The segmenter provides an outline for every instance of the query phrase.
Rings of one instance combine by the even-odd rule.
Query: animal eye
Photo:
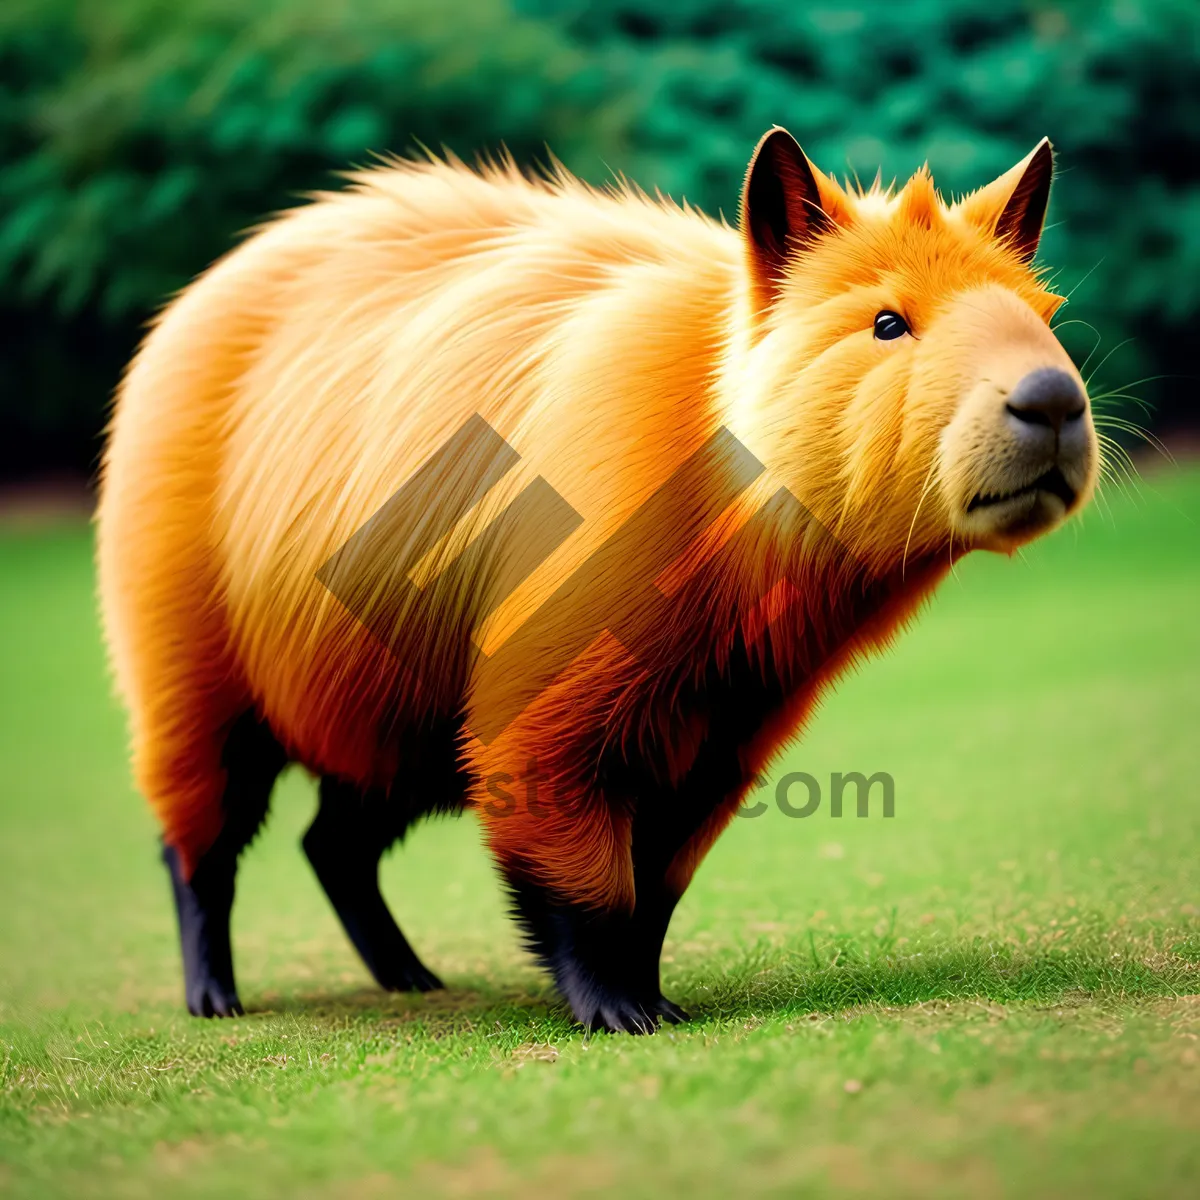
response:
[[[904,318],[894,311],[884,310],[877,314],[874,320],[874,335],[877,340],[894,340],[911,331]]]

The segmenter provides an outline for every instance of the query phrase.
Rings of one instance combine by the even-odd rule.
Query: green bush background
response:
[[[0,25],[0,473],[93,465],[108,397],[148,315],[257,220],[375,153],[445,145],[467,158],[505,143],[523,163],[545,158],[547,145],[582,177],[601,183],[615,170],[733,219],[739,181],[753,140],[773,122],[788,126],[826,170],[904,176],[927,158],[945,192],[972,188],[1006,169],[1046,133],[1057,145],[1060,169],[1043,256],[1073,296],[1067,317],[1091,324],[1064,325],[1064,340],[1083,357],[1096,336],[1113,355],[1099,377],[1111,387],[1144,376],[1164,376],[1131,389],[1154,404],[1160,429],[1193,420],[1192,327],[1200,315],[1200,9],[1195,0],[986,0],[865,0],[856,4],[755,0],[247,0],[4,0]]]

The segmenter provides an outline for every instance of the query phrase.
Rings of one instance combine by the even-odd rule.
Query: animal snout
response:
[[[1007,398],[1006,411],[1021,436],[1027,440],[1057,439],[1070,430],[1073,424],[1078,428],[1086,407],[1086,398],[1077,380],[1066,371],[1058,368],[1047,367],[1031,371],[1022,378]]]

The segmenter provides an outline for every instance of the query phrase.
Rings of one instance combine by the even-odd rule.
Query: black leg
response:
[[[562,900],[539,885],[513,874],[508,881],[517,915],[526,930],[529,948],[551,973],[578,1021],[591,1031],[653,1033],[660,1018],[675,1023],[689,1019],[684,1011],[663,997],[659,982],[659,963],[665,933],[677,899],[670,896],[660,882],[642,881],[633,913],[604,912]]]
[[[389,912],[378,886],[378,865],[384,850],[403,834],[407,822],[395,800],[382,792],[363,792],[349,784],[325,776],[320,783],[320,805],[317,816],[303,838],[303,848],[350,939],[379,985],[389,991],[428,990],[443,987],[441,981],[421,963]]]
[[[235,985],[230,938],[230,920],[239,855],[260,827],[266,813],[273,784],[287,757],[265,724],[248,712],[231,726],[221,759],[227,775],[223,799],[224,825],[215,843],[198,861],[190,879],[184,879],[176,848],[165,844],[162,858],[170,873],[178,917],[185,979],[185,994],[188,1011],[197,1016],[234,1016],[243,1012]]]
[[[629,790],[642,795],[633,815],[630,850],[634,875],[635,904],[632,913],[601,912],[556,896],[514,868],[506,873],[517,916],[525,928],[530,949],[551,972],[577,1018],[587,1029],[647,1033],[657,1029],[660,1018],[674,1024],[689,1020],[688,1014],[661,994],[659,972],[662,945],[679,897],[665,881],[674,857],[695,834],[723,797],[734,792],[740,781],[738,760],[716,745],[685,787],[667,791],[645,776]]]

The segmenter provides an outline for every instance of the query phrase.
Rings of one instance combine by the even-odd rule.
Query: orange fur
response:
[[[596,781],[596,753],[639,754],[670,784],[684,777],[711,729],[709,716],[678,698],[728,660],[740,629],[756,671],[781,681],[784,701],[739,752],[748,780],[795,730],[830,678],[895,632],[957,555],[977,544],[1009,549],[1012,538],[964,527],[957,511],[980,477],[978,397],[1038,362],[1069,363],[1046,325],[1058,301],[993,229],[1021,174],[956,206],[943,203],[924,171],[897,194],[847,191],[813,168],[828,226],[806,247],[780,247],[786,270],[760,260],[746,233],[629,190],[594,192],[565,175],[531,181],[507,165],[480,171],[439,162],[391,164],[268,225],[189,287],[156,322],[121,387],[104,465],[98,549],[100,591],[115,678],[131,712],[134,771],[170,842],[191,865],[219,832],[223,730],[253,706],[299,763],[365,784],[390,784],[421,744],[392,735],[465,705],[468,729],[517,697],[529,703],[495,740],[466,739],[461,752],[493,851],[567,897],[613,908],[633,905],[629,801]],[[387,650],[316,580],[318,570],[471,414],[479,413],[523,458],[420,564],[428,581],[530,482],[541,475],[585,518],[576,532],[510,595],[496,595],[497,560],[420,621],[382,585],[367,599],[390,632]],[[647,648],[636,656],[611,633],[596,638],[559,679],[549,679],[537,644],[520,657],[503,650],[562,583],[718,428],[729,428],[767,469],[732,505],[707,492],[680,497],[674,518],[699,534],[674,564],[631,563],[630,577],[672,575],[676,602],[665,628],[653,597],[630,617]],[[487,780],[523,774],[536,758],[550,813],[494,815]],[[736,788],[676,858],[671,877],[680,892],[741,798]],[[878,309],[902,310],[916,334],[904,347],[872,339]],[[476,673],[455,654],[451,632],[469,637],[507,669]],[[569,637],[580,614],[569,611],[540,637]],[[769,507],[784,487],[810,512]],[[844,549],[835,561],[821,527]]]

